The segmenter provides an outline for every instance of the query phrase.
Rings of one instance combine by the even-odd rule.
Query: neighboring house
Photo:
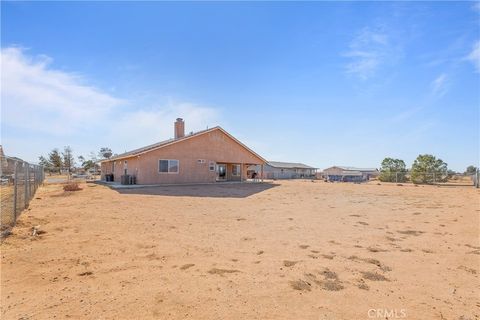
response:
[[[360,182],[367,181],[371,178],[379,176],[379,171],[374,168],[360,168],[340,166],[334,166],[323,170],[321,174],[322,178],[329,181],[354,182]]]
[[[268,161],[264,167],[263,174],[263,178],[268,179],[285,179],[308,178],[314,178],[317,168],[316,168],[300,163],[279,162],[275,161]],[[260,173],[261,169],[258,165],[255,169],[256,173]]]
[[[101,176],[103,180],[112,174],[114,182],[120,182],[122,175],[134,176],[137,184],[165,184],[188,183],[206,183],[220,181],[241,181],[247,179],[247,168],[252,165],[263,165],[266,161],[260,156],[231,135],[219,126],[185,136],[183,119],[177,118],[174,127],[174,138],[128,152],[101,161]]]

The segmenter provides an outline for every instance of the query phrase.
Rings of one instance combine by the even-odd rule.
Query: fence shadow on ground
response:
[[[156,186],[140,188],[124,189],[115,189],[118,193],[123,194],[151,195],[166,196],[177,196],[200,197],[229,198],[245,198],[250,196],[279,186],[279,184],[267,183],[246,183],[224,184],[220,183],[218,184],[200,185]]]

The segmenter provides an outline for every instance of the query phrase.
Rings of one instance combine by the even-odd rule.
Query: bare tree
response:
[[[69,146],[65,146],[62,154],[63,160],[63,164],[64,166],[68,171],[70,174],[75,164],[74,156],[73,155],[73,151],[71,147]]]

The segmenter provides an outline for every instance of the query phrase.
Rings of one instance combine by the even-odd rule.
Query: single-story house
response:
[[[335,166],[322,170],[321,177],[326,180],[330,181],[353,182],[362,182],[367,181],[371,178],[375,177],[379,175],[379,171],[375,168],[360,168],[340,166]]]
[[[259,175],[266,179],[286,179],[309,178],[315,178],[316,168],[300,163],[281,162],[275,161],[268,161],[263,168],[263,175]],[[260,173],[261,169],[259,166],[254,167],[255,172]]]
[[[127,175],[135,177],[134,181],[138,184],[166,184],[189,183],[207,183],[219,181],[242,181],[247,179],[247,168],[252,165],[262,166],[266,161],[260,156],[220,127],[218,126],[191,134],[185,135],[185,125],[183,119],[178,118],[174,125],[174,138],[121,154],[101,161],[101,178],[121,182],[121,177]]]

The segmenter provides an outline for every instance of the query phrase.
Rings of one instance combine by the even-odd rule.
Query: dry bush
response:
[[[63,187],[64,191],[79,191],[83,189],[79,187],[79,183],[77,182],[72,182],[65,184]]]

